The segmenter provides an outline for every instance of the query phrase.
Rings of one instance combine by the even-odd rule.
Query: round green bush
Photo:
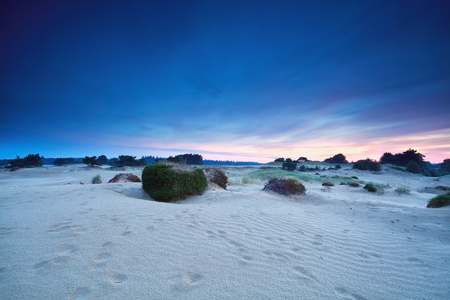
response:
[[[302,183],[295,179],[282,179],[274,178],[270,180],[269,180],[264,187],[263,190],[268,191],[272,191],[286,196],[295,195],[301,195],[305,193],[306,189]]]
[[[145,167],[142,174],[142,186],[145,192],[149,194],[154,200],[162,202],[169,202],[174,200],[183,199],[193,195],[201,195],[207,187],[207,180],[205,174],[201,169],[197,169],[190,171],[175,170],[172,166],[164,164],[152,164]]]
[[[369,183],[365,185],[364,188],[365,189],[369,191],[370,192],[377,192],[377,189],[373,184]]]
[[[435,197],[430,200],[427,206],[427,208],[437,208],[450,205],[450,192],[447,192],[447,193],[439,195]]]

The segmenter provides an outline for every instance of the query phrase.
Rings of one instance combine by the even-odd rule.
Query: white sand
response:
[[[87,170],[79,166],[22,169],[16,172],[0,171],[0,299],[389,299],[450,299],[450,207],[428,210],[425,205],[434,195],[416,192],[425,186],[450,185],[449,177],[437,182],[430,178],[393,171],[378,175],[367,172],[347,170],[324,172],[329,175],[356,176],[363,180],[390,184],[393,188],[382,195],[373,195],[360,188],[336,186],[327,191],[317,182],[306,182],[307,194],[301,201],[262,191],[262,184],[230,185],[228,190],[210,189],[203,194],[176,204],[154,202],[143,193],[139,183],[104,183],[120,172],[100,169]],[[411,195],[398,196],[392,189],[404,185],[412,189]],[[89,182],[97,174],[101,175],[104,184],[94,185]],[[229,169],[235,174],[249,169]],[[134,169],[132,173],[141,176],[141,169]]]

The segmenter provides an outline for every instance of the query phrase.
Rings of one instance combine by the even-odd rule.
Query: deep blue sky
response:
[[[264,162],[280,157],[323,159],[340,152],[353,160],[369,157],[377,159],[386,151],[399,152],[411,147],[426,155],[428,160],[439,163],[450,155],[450,2],[446,1],[92,1],[1,1],[0,13],[0,90],[2,119],[0,123],[0,158],[7,158],[34,153],[50,157],[97,155],[117,156],[123,154],[165,156],[189,152],[202,154],[204,158],[259,161]]]

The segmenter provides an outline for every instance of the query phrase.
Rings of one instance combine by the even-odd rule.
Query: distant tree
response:
[[[406,167],[406,171],[412,173],[417,174],[421,172],[421,168],[420,165],[415,162],[411,160],[412,161],[409,161]]]
[[[171,156],[168,159],[167,157],[167,161],[175,163],[191,165],[203,165],[203,158],[201,155],[197,154],[182,154],[180,155],[176,155],[175,157]]]
[[[292,159],[288,158],[284,163],[283,161],[282,168],[283,169],[290,171],[294,171],[297,167],[297,163],[292,161]]]
[[[283,158],[278,158],[273,161],[275,162],[283,162],[286,160]]]
[[[341,154],[337,154],[332,157],[325,159],[324,162],[331,163],[341,164],[345,164],[348,163],[345,156],[344,155],[340,153]]]
[[[92,157],[85,156],[85,158],[83,158],[83,162],[84,164],[92,166],[92,167],[96,165],[100,165],[100,163],[98,161],[96,156],[92,156]]]
[[[105,165],[103,164],[108,164],[108,160],[106,156],[104,155],[100,155],[97,159],[100,164]]]
[[[112,166],[117,166],[117,164],[119,161],[119,159],[115,157],[113,158],[111,158],[109,159],[107,164],[111,165]]]
[[[300,162],[308,162],[309,160],[305,157],[299,157],[297,161]]]
[[[65,165],[68,164],[73,164],[75,163],[75,159],[73,158],[56,158],[53,163],[54,165],[59,166]]]
[[[10,168],[17,169],[15,168],[35,167],[39,167],[43,165],[42,159],[44,158],[39,155],[40,154],[30,154],[23,158],[20,158],[20,156],[16,156],[16,158],[12,160],[8,160],[9,164],[10,164]]]
[[[444,171],[450,173],[450,158],[448,159],[444,159],[443,163],[440,164],[440,168]]]
[[[135,166],[137,165],[136,156],[122,155],[120,157],[119,155],[119,160],[120,161],[116,162],[116,166],[120,167],[127,166]]]
[[[383,164],[394,164],[395,161],[394,156],[392,153],[388,152],[387,152],[383,154],[380,159],[380,163]]]

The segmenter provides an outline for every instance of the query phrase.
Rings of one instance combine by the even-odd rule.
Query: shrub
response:
[[[399,195],[406,194],[410,194],[410,189],[404,187],[400,187],[396,189],[395,188],[395,192],[399,193],[397,194]]]
[[[430,200],[427,206],[427,208],[437,208],[450,205],[450,192],[447,192],[447,193],[439,195],[435,197]]]
[[[440,168],[444,171],[450,173],[450,159],[445,159],[444,158],[443,163],[440,164]]]
[[[334,183],[330,182],[324,182],[323,181],[322,186],[334,186]]]
[[[218,185],[224,189],[228,188],[227,187],[228,182],[228,178],[226,175],[222,170],[216,169],[207,168],[205,170],[207,174],[207,178],[212,182]]]
[[[297,165],[297,163],[292,161],[291,159],[287,159],[282,165],[282,169],[284,169],[290,171],[294,171],[296,169]]]
[[[345,156],[344,155],[340,153],[340,154],[335,155],[332,157],[325,159],[324,162],[340,164],[344,164],[348,163]]]
[[[192,172],[188,171],[174,170],[172,166],[164,164],[152,164],[145,167],[142,174],[142,184],[144,191],[157,201],[168,202],[179,199],[186,199],[188,196],[202,194],[207,186],[207,179],[204,173],[201,169],[196,169]]]
[[[353,169],[364,170],[379,171],[381,170],[381,166],[379,163],[368,158],[368,159],[363,160],[359,160],[353,164]]]
[[[411,160],[411,161],[408,162],[406,169],[406,171],[412,173],[417,174],[421,172],[421,167],[415,162]]]
[[[101,184],[102,182],[101,177],[102,176],[99,175],[95,176],[92,180],[92,184]]]
[[[354,187],[358,187],[361,185],[359,183],[355,182],[352,182],[348,183],[349,186]]]
[[[122,173],[115,175],[108,183],[127,182],[141,182],[141,179],[137,176],[131,173]]]
[[[302,183],[297,180],[293,179],[283,179],[273,178],[264,186],[263,190],[266,191],[272,191],[286,196],[295,195],[300,195],[305,193],[306,189]]]
[[[369,183],[365,185],[364,188],[365,189],[369,191],[370,192],[377,192],[377,189],[373,184]]]

